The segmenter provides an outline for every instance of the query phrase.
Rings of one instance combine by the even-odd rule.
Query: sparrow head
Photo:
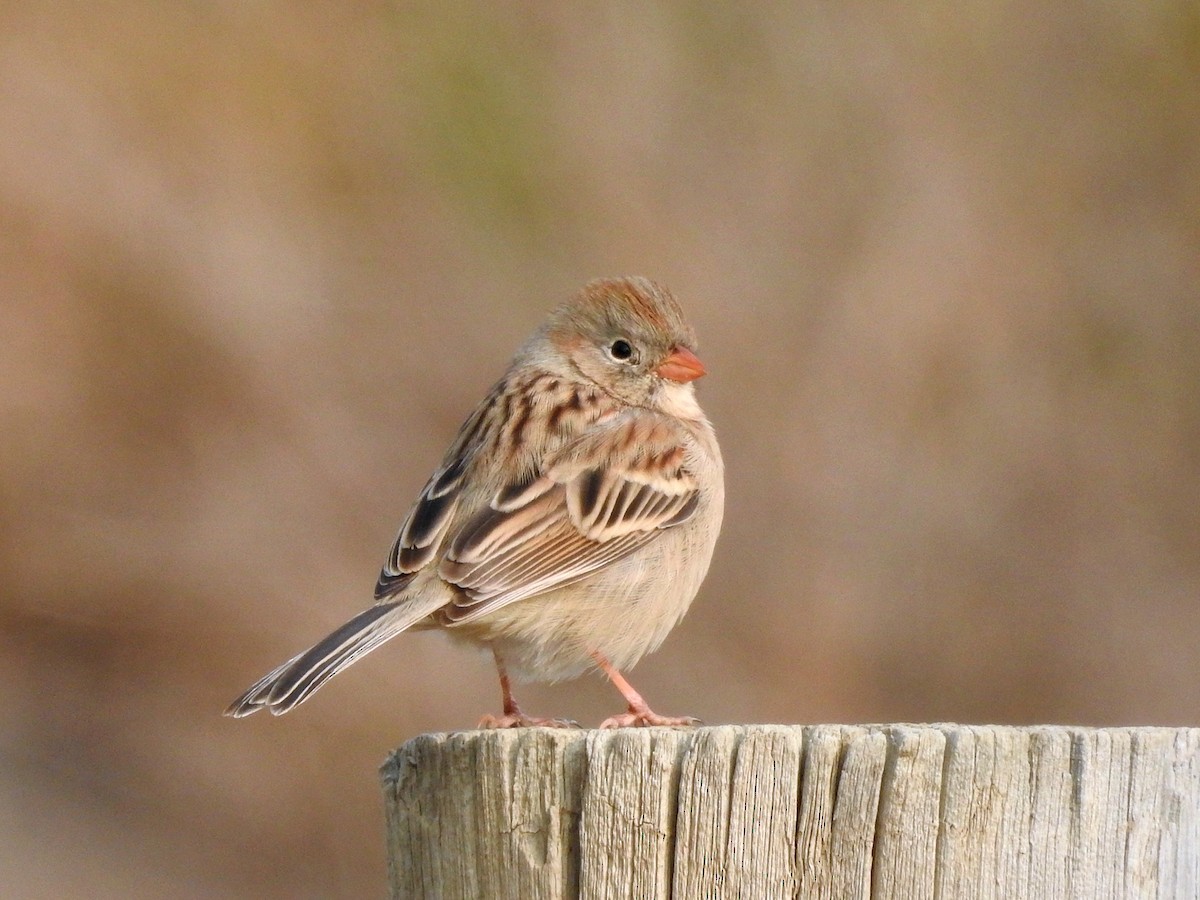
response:
[[[644,277],[598,279],[587,284],[578,294],[552,312],[541,334],[574,372],[626,403],[678,414],[681,399],[692,394],[691,382],[705,374],[705,368],[695,354],[696,338],[674,297],[664,288]]]

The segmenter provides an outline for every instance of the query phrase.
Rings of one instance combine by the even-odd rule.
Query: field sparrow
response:
[[[551,313],[518,352],[505,374],[468,419],[405,519],[378,579],[374,604],[315,645],[267,674],[225,711],[238,718],[265,708],[278,715],[291,710],[342,669],[407,629],[439,627],[453,637],[491,647],[499,673],[504,714],[486,717],[480,726],[562,725],[564,721],[527,717],[514,701],[508,677],[549,682],[574,677],[595,666],[604,672],[628,702],[628,712],[608,718],[601,727],[692,724],[697,720],[657,715],[619,672],[656,648],[688,609],[707,571],[723,515],[723,463],[712,427],[696,402],[692,382],[706,372],[693,351],[697,342],[676,301],[665,289],[644,278],[596,280]]]

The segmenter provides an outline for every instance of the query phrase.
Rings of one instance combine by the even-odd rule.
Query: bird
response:
[[[553,310],[518,350],[504,374],[464,423],[403,521],[378,578],[373,604],[310,648],[267,673],[224,711],[241,718],[264,709],[276,715],[289,712],[356,660],[408,629],[442,629],[454,640],[491,649],[499,676],[503,713],[483,716],[479,728],[576,725],[572,720],[525,715],[513,696],[513,681],[556,682],[600,670],[623,696],[627,711],[604,719],[601,728],[694,725],[700,720],[656,714],[621,673],[659,645],[688,610],[709,568],[724,513],[724,465],[713,427],[697,402],[693,383],[707,372],[696,353],[696,336],[669,290],[644,277],[595,279]]]

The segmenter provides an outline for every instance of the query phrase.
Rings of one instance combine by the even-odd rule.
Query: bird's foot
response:
[[[478,729],[494,729],[536,727],[559,728],[581,728],[579,724],[573,720],[545,717],[532,717],[519,712],[496,716],[489,714],[482,717],[478,724]]]
[[[692,717],[675,717],[659,715],[647,707],[640,709],[631,708],[628,712],[609,717],[600,724],[600,729],[608,729],[630,727],[666,727],[681,726],[690,727],[702,724],[700,719]]]

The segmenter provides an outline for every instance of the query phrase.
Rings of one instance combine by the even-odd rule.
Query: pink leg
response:
[[[600,724],[601,729],[624,727],[665,726],[692,726],[700,724],[700,720],[692,717],[674,717],[662,716],[653,712],[644,699],[609,661],[598,651],[591,654],[596,663],[626,700],[628,705],[628,712],[610,717]]]
[[[521,711],[513,696],[509,678],[502,659],[494,647],[493,653],[499,676],[503,702],[503,714],[500,718],[488,714],[481,719],[477,727],[483,729],[542,726],[540,727],[579,728],[578,724],[570,720],[527,716]]]

